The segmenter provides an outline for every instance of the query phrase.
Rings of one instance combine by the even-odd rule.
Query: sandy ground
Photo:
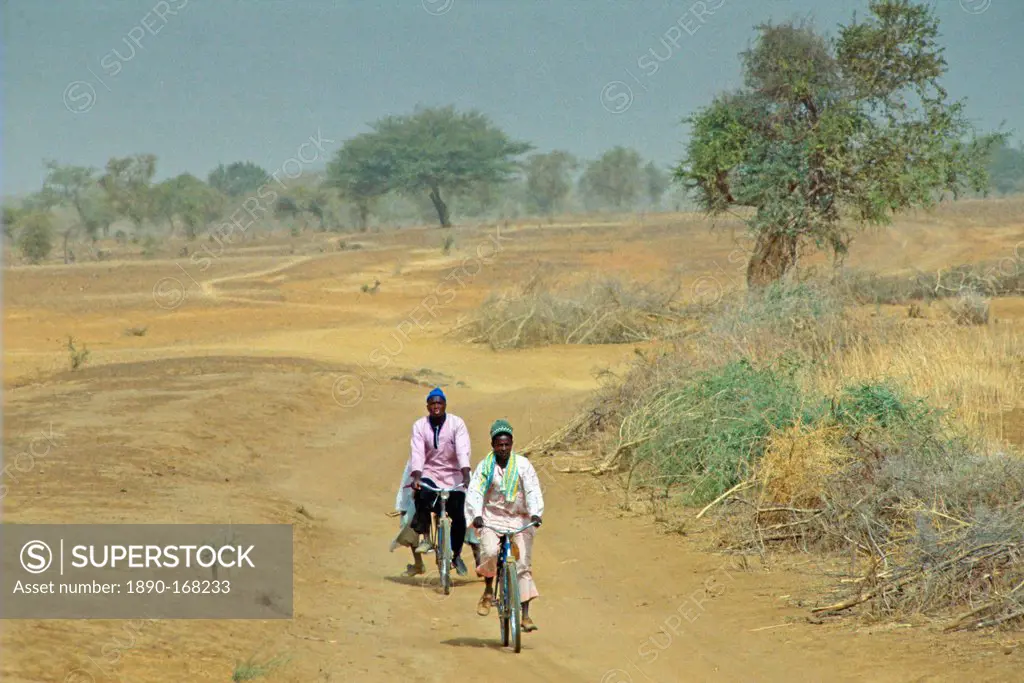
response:
[[[442,256],[437,230],[361,238],[366,248],[275,257],[223,255],[201,272],[185,260],[7,269],[4,284],[4,454],[19,453],[40,429],[51,428],[62,436],[51,451],[6,483],[5,522],[289,523],[294,525],[294,619],[285,621],[157,621],[126,637],[125,623],[113,621],[7,621],[2,624],[0,670],[4,681],[230,681],[237,660],[291,657],[268,681],[443,681],[461,674],[477,680],[588,681],[610,683],[664,681],[1020,681],[1024,664],[1019,634],[942,635],[929,628],[850,621],[814,625],[805,619],[823,581],[814,563],[764,567],[759,559],[710,554],[701,535],[668,535],[643,516],[621,510],[621,497],[600,480],[558,473],[552,458],[537,460],[548,508],[536,540],[534,567],[541,594],[532,611],[541,630],[525,635],[522,654],[501,648],[496,615],[481,619],[474,610],[483,583],[459,579],[450,597],[438,592],[435,572],[417,580],[399,577],[410,556],[387,549],[397,523],[387,516],[407,453],[409,425],[421,414],[428,385],[441,382],[449,393],[449,410],[468,421],[476,462],[487,450],[486,427],[498,416],[512,420],[520,446],[559,427],[596,386],[599,370],[620,368],[633,357],[635,346],[555,348],[499,353],[450,339],[444,334],[492,291],[542,273],[612,273],[648,279],[677,272],[690,292],[741,283],[743,271],[728,235],[686,216],[659,216],[626,225],[457,228],[454,252]],[[889,269],[936,268],[971,257],[998,258],[1024,236],[1024,224],[953,221],[936,227],[916,221],[866,237],[853,250],[855,261]],[[86,344],[92,354],[83,369],[68,371],[67,334]],[[1018,302],[997,302],[996,318],[1020,319]],[[376,294],[359,290],[380,280]],[[145,326],[143,337],[125,333]]]

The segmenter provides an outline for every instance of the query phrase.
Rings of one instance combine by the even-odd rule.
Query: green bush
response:
[[[832,414],[837,422],[850,430],[871,425],[884,429],[910,426],[920,433],[933,433],[938,429],[939,411],[929,407],[923,399],[908,396],[898,387],[891,383],[864,383],[846,388],[842,393]]]
[[[19,223],[19,229],[18,240],[20,248],[26,259],[32,264],[38,264],[47,258],[52,250],[53,227],[49,214],[41,211],[35,211],[22,218]]]
[[[657,476],[665,486],[682,483],[687,489],[688,502],[699,504],[710,501],[750,475],[752,465],[763,453],[767,437],[773,429],[788,427],[798,421],[815,422],[824,414],[824,401],[805,402],[794,376],[796,367],[755,368],[748,360],[740,360],[698,374],[680,386],[665,391],[629,418],[644,420],[642,431],[650,435],[635,451],[636,459],[654,464]]]

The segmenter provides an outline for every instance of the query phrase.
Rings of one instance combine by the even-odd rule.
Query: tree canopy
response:
[[[620,146],[616,146],[606,152],[598,159],[588,164],[580,180],[580,187],[585,196],[605,203],[617,210],[622,210],[633,206],[646,189],[646,183],[641,156],[634,150]]]
[[[530,201],[537,210],[545,214],[549,214],[560,208],[572,188],[572,173],[578,166],[578,162],[572,155],[565,151],[556,150],[548,153],[530,155],[525,165],[527,192]]]
[[[800,247],[829,248],[840,259],[846,252],[853,236],[849,225],[887,224],[896,211],[933,205],[945,192],[983,191],[987,184],[984,163],[988,150],[1001,136],[978,136],[964,115],[964,101],[950,101],[939,81],[948,68],[936,41],[939,23],[929,7],[906,0],[873,0],[867,20],[840,27],[838,38],[830,41],[805,24],[759,25],[755,45],[741,55],[745,86],[717,96],[711,104],[684,120],[693,126],[685,157],[675,171],[675,178],[694,191],[701,207],[714,216],[742,206],[755,209],[746,222],[757,241],[747,271],[748,285],[759,286],[783,276],[796,263]]]
[[[1024,192],[1024,143],[1020,144],[1015,148],[1011,146],[1005,140],[1001,140],[991,151],[987,168],[991,180],[990,187],[1001,194]]]
[[[226,166],[222,164],[209,173],[207,180],[209,186],[230,197],[238,197],[254,193],[271,179],[270,175],[261,167],[251,162],[238,161]]]
[[[156,167],[156,156],[151,154],[140,154],[134,156],[110,159],[107,164],[105,173],[98,182],[107,194],[111,205],[118,215],[127,217],[140,229],[144,221],[152,216],[155,197],[151,183]]]
[[[327,166],[326,186],[335,188],[343,199],[350,201],[356,207],[357,219],[360,229],[366,230],[368,222],[368,218],[375,200],[392,189],[391,180],[393,173],[391,156],[382,154],[377,139],[370,134],[364,133],[346,141]]]
[[[483,114],[475,111],[461,113],[450,106],[441,108],[420,108],[410,115],[384,117],[373,123],[371,132],[348,141],[337,154],[328,175],[344,191],[358,190],[357,198],[366,199],[393,190],[408,194],[428,193],[442,227],[451,226],[449,209],[444,199],[444,195],[465,191],[476,185],[502,182],[511,178],[518,168],[517,157],[531,150],[533,145],[512,140]]]
[[[187,240],[194,240],[202,229],[221,215],[225,201],[224,195],[189,173],[184,173],[159,183],[154,189],[154,211],[164,218],[175,228],[174,218],[181,220]]]

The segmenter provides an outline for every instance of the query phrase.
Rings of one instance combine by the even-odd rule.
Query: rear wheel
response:
[[[506,587],[506,597],[508,608],[508,625],[509,637],[516,653],[521,652],[521,603],[519,597],[518,578],[515,560],[509,559],[505,561],[504,580]],[[502,644],[508,645],[508,641]]]

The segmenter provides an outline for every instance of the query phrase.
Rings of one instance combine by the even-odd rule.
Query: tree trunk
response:
[[[758,238],[747,269],[747,281],[748,289],[754,289],[763,287],[782,278],[796,262],[796,253],[797,241],[795,236],[782,233],[762,233]]]
[[[357,202],[357,212],[359,225],[358,225],[360,232],[366,232],[368,227],[369,206],[364,202]]]
[[[433,186],[429,196],[438,214],[441,226],[446,228],[451,226],[449,218],[449,212],[448,208],[442,199],[438,188]]]
[[[73,229],[69,229],[64,231],[63,236],[63,244],[64,264],[66,265],[71,262],[69,256],[69,250],[68,246],[70,237],[72,233]]]

